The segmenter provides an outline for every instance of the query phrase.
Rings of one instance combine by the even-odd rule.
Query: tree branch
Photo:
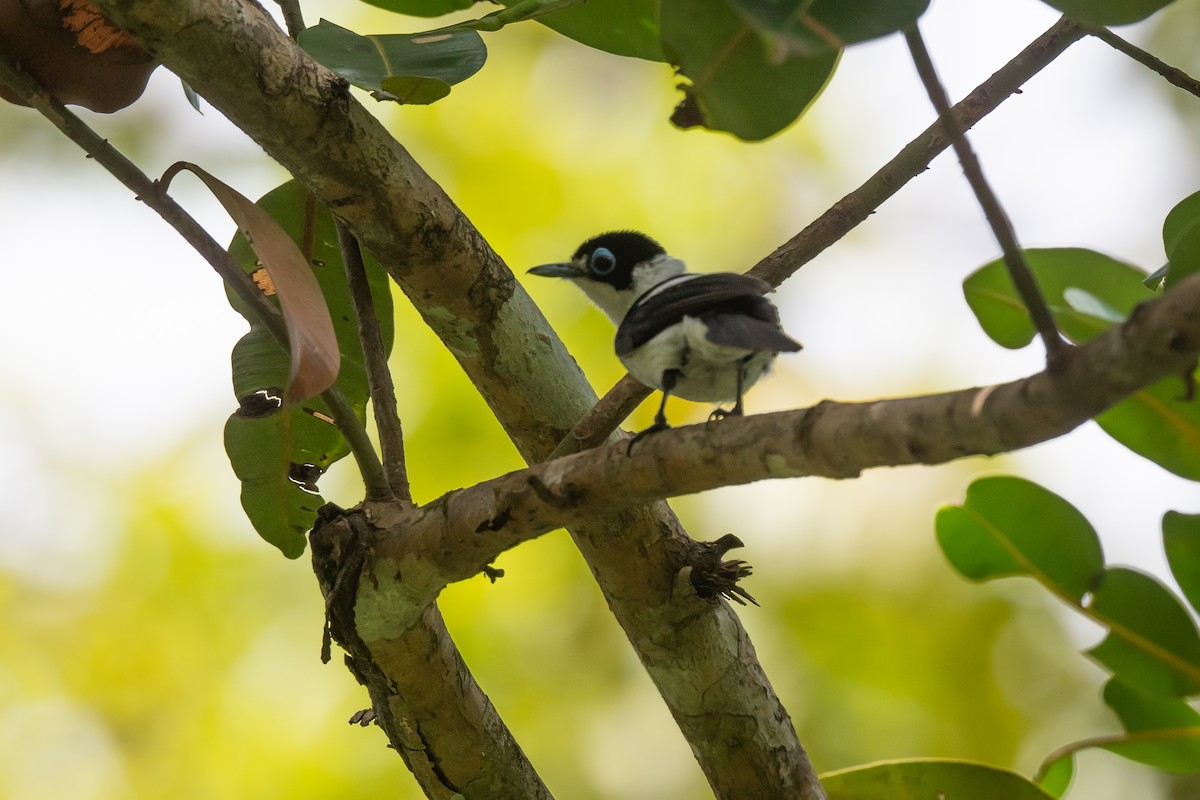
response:
[[[1167,64],[1159,59],[1118,36],[1108,29],[1100,27],[1095,28],[1087,27],[1086,32],[1158,74],[1170,83],[1200,98],[1200,81],[1177,68]]]
[[[410,504],[412,499],[407,472],[401,421],[398,415],[395,390],[388,364],[379,322],[376,316],[361,250],[355,237],[339,220],[334,220],[344,267],[357,321],[372,406],[379,434],[383,464],[391,494],[387,497],[367,497],[371,500],[397,499]]]
[[[620,443],[532,467],[449,494],[409,514],[375,518],[376,527],[391,532],[375,544],[375,558],[404,566],[415,560],[428,568],[414,581],[406,577],[404,586],[418,608],[449,582],[470,577],[508,548],[585,516],[635,504],[765,479],[819,476],[844,480],[876,467],[942,463],[971,455],[990,455],[1022,449],[1065,434],[1125,398],[1160,379],[1191,373],[1200,354],[1200,274],[1187,278],[1163,296],[1141,304],[1125,323],[1110,329],[1087,344],[1067,351],[1061,368],[1003,384],[926,396],[859,403],[824,402],[812,408],[743,417],[672,429],[645,440],[629,457]]]
[[[983,173],[982,167],[952,109],[917,24],[913,24],[903,32],[918,73],[934,108],[946,129],[965,176],[1001,249],[1004,262],[1015,287],[1046,349],[1047,363],[1051,369],[1056,368],[1068,346],[1059,333],[1054,319],[1025,258],[1011,222]]]
[[[346,83],[310,59],[255,7],[233,0],[96,0],[106,16],[130,34],[262,146],[352,229],[359,241],[379,259],[462,366],[525,459],[531,463],[543,460],[597,399],[577,365],[512,274],[467,219],[372,115],[348,95]],[[724,604],[685,607],[673,601],[673,579],[679,551],[692,544],[665,503],[590,519],[570,531],[615,615],[659,689],[719,798],[740,796],[822,798],[823,793],[786,713],[758,664],[738,619]],[[399,693],[422,692],[423,681],[471,680],[470,675],[390,674]],[[427,717],[404,721],[407,725],[455,727],[465,712],[451,706]],[[718,676],[722,685],[741,689],[726,695],[697,682],[695,676]],[[443,769],[478,770],[478,762],[442,762]],[[478,731],[464,726],[461,734],[470,740]]]
[[[913,140],[863,184],[837,202],[794,237],[757,263],[748,273],[777,286],[861,223],[912,179],[926,170],[934,158],[950,146],[951,136],[940,118]],[[1084,35],[1083,29],[1067,18],[1062,18],[955,106],[953,115],[964,131],[971,128]],[[555,450],[555,456],[561,456],[598,446],[651,391],[627,375],[608,392],[596,406],[576,424]]]

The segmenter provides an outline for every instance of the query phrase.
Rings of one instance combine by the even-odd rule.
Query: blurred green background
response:
[[[221,451],[220,428],[235,402],[228,388],[228,350],[245,328],[202,261],[29,110],[0,107],[0,213],[6,241],[0,300],[0,437],[6,452],[0,484],[0,798],[348,798],[421,796],[379,731],[346,724],[367,698],[340,663],[319,664],[323,604],[305,558],[291,563],[256,538],[237,507],[237,486]],[[1195,488],[1126,453],[1092,428],[1012,457],[870,473],[853,482],[791,481],[728,489],[674,503],[697,539],[737,533],[756,572],[748,586],[762,607],[738,610],[819,771],[895,757],[973,758],[1031,773],[1049,750],[1074,739],[1117,730],[1096,694],[1103,675],[1076,652],[1099,637],[1025,581],[971,587],[945,567],[932,536],[932,514],[979,474],[1021,471],[1080,506],[1099,528],[1110,558],[1165,575],[1155,535],[1163,510],[1199,511]],[[666,124],[677,97],[669,67],[608,57],[526,24],[490,37],[486,68],[432,108],[376,107],[389,126],[516,270],[565,257],[587,236],[609,228],[642,228],[698,270],[745,270],[867,177],[933,118],[899,40],[854,47],[813,112],[780,136],[757,146]],[[506,577],[493,586],[480,577],[448,589],[441,605],[467,663],[559,798],[706,798],[712,794],[566,535],[559,530],[500,558]],[[975,328],[959,282],[996,251],[953,162],[943,158],[864,225],[794,277],[777,295],[787,329],[807,346],[749,395],[749,412],[932,391],[1009,379],[1038,370],[1038,352],[1001,352]],[[1194,144],[1197,113],[1156,79],[1095,42],[1080,43],[972,134],[1026,245],[1092,246],[1152,270],[1163,262],[1158,225],[1166,210],[1200,184]],[[399,297],[395,369],[414,489],[419,502],[521,465],[515,451],[445,350]],[[159,71],[145,99],[117,117],[85,117],[154,175],[177,159],[193,160],[253,197],[286,178],[214,111],[192,112],[174,79]],[[922,24],[951,94],[960,97],[1055,20],[1039,2],[939,0]],[[620,377],[608,322],[569,287],[521,277],[601,394]],[[1074,798],[1182,798],[1200,795],[1200,783],[1167,779],[1106,754],[1083,754]],[[1196,74],[1200,3],[1190,0],[1126,34]],[[321,16],[368,33],[421,27],[351,3],[304,4],[310,24]],[[224,241],[234,230],[198,188],[178,181],[173,190]],[[361,495],[350,463],[322,479],[327,499],[352,505]],[[672,421],[701,421],[710,408],[673,400]],[[628,426],[647,425],[654,400]]]

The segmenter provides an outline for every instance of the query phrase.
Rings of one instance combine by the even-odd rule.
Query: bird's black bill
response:
[[[568,262],[566,263],[556,263],[537,266],[528,270],[528,274],[546,277],[571,278],[581,276],[580,269],[573,263]]]

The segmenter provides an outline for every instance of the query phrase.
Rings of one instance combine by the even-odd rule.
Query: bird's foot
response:
[[[740,403],[732,409],[728,410],[718,407],[713,410],[709,416],[708,420],[711,421],[722,419],[732,416],[743,416],[743,409]]]
[[[668,430],[672,427],[663,420],[656,420],[650,427],[634,435],[627,447],[627,456],[631,455],[634,445],[643,439],[651,435],[663,431]]]

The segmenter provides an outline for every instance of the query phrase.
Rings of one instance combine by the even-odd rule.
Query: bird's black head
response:
[[[608,284],[618,291],[628,288],[633,280],[633,267],[665,254],[663,247],[647,235],[633,231],[617,231],[600,234],[585,241],[572,255],[572,263],[586,270],[586,277],[596,281]]]

